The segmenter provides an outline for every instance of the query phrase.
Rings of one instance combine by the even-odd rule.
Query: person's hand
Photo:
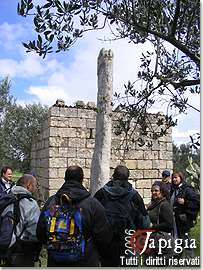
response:
[[[183,205],[185,202],[184,198],[178,198],[177,201],[179,204]]]

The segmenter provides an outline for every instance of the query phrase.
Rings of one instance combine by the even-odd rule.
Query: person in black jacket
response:
[[[186,239],[190,240],[190,235],[189,237],[190,229],[194,226],[200,207],[200,199],[199,195],[190,184],[185,182],[183,174],[180,172],[176,172],[172,174],[172,180],[171,195],[170,202],[173,208],[175,218],[174,235],[177,238]],[[184,250],[185,256],[194,257],[194,251],[190,249]]]
[[[0,187],[0,196],[5,195],[10,192],[11,189],[14,183],[12,181],[12,168],[8,166],[4,166],[4,168],[3,166],[1,170]]]
[[[173,225],[174,221],[172,208],[167,198],[168,194],[168,191],[166,186],[163,182],[159,181],[155,181],[151,188],[151,192],[152,196],[151,198],[151,202],[147,209],[151,221],[150,225],[150,229],[155,230],[151,235],[149,239],[153,239],[155,244],[155,248],[150,250],[149,256],[153,256],[155,257],[160,256],[160,257],[164,256],[166,261],[166,266],[168,266],[168,259],[174,255],[175,242],[174,238],[170,235],[173,231]],[[161,249],[162,254],[158,255],[159,249],[159,241],[162,241],[163,239],[167,241],[170,240],[172,246]]]
[[[48,250],[48,262],[47,266],[49,267],[53,266],[60,267],[76,266],[77,267],[98,267],[100,263],[99,259],[99,255],[98,248],[105,249],[106,245],[111,241],[112,235],[105,215],[105,211],[102,205],[94,198],[92,198],[90,194],[85,188],[82,184],[83,180],[83,171],[81,167],[77,166],[71,166],[66,169],[65,175],[65,182],[55,195],[51,196],[45,204],[42,210],[37,227],[37,237],[42,243],[46,245],[47,243],[46,218],[43,213],[47,208],[56,203],[59,199],[62,194],[66,194],[78,207],[82,209],[84,221],[85,250],[85,256],[81,261],[73,263],[58,263],[54,261]]]
[[[150,204],[147,209],[150,218],[151,224],[150,228],[169,233],[171,233],[173,229],[173,211],[167,199],[167,192],[168,192],[165,186],[162,182],[158,181],[156,181],[152,186],[151,190],[152,196],[151,204]]]
[[[130,229],[134,230],[147,228],[149,225],[149,218],[146,210],[144,204],[143,200],[137,191],[133,189],[132,185],[128,182],[129,174],[129,169],[125,166],[120,165],[115,168],[112,179],[102,188],[95,193],[95,198],[99,200],[106,210],[107,216],[111,225],[113,233],[113,238],[111,243],[104,251],[103,256],[101,261],[103,266],[111,267],[124,266],[121,262],[120,256],[125,256],[126,258],[125,251],[125,229]],[[126,228],[121,228],[122,216],[126,218],[127,223],[126,224]],[[118,232],[118,226],[122,231]]]

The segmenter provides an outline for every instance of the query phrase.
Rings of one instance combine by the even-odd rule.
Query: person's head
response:
[[[176,186],[180,186],[178,185],[184,181],[184,177],[182,173],[180,172],[174,172],[172,175],[172,184]]]
[[[35,177],[29,174],[25,174],[21,177],[20,177],[16,183],[16,186],[21,186],[25,188],[32,193],[34,193],[36,190],[37,186],[37,182]]]
[[[5,180],[9,182],[10,181],[12,181],[12,175],[13,171],[12,173],[12,168],[8,166],[4,166],[1,170],[1,177]]]
[[[71,181],[73,181],[81,183],[83,182],[84,175],[83,170],[81,167],[77,166],[69,166],[66,170],[65,174],[65,178],[64,178],[66,182]]]
[[[162,178],[164,179],[168,177],[170,177],[170,175],[171,175],[169,170],[164,170],[162,173]]]
[[[165,187],[164,183],[163,183],[160,181],[155,181],[152,186],[151,188],[152,200],[159,200],[163,198],[167,198],[167,191]]]
[[[129,170],[126,166],[120,165],[118,165],[115,169],[113,175],[113,180],[128,181],[129,175]]]

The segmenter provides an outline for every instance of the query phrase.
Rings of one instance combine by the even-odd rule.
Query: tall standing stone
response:
[[[112,114],[112,103],[113,81],[113,51],[109,50],[102,49],[99,54],[98,58],[97,69],[98,82],[97,105],[96,127],[95,146],[92,160],[91,169],[91,177],[90,188],[92,195],[100,188],[109,180],[110,168],[111,142],[111,134],[112,122],[111,118]]]

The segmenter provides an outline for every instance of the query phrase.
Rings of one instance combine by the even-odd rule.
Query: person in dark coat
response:
[[[99,253],[98,248],[105,249],[106,245],[111,241],[112,235],[110,228],[105,215],[105,211],[103,207],[98,200],[90,196],[90,194],[82,184],[83,180],[83,171],[81,167],[77,166],[71,166],[66,169],[65,175],[65,182],[55,195],[51,196],[45,204],[42,210],[39,220],[37,228],[37,237],[43,244],[47,244],[47,240],[46,227],[45,217],[43,214],[46,209],[57,202],[61,195],[65,193],[70,197],[72,201],[76,203],[82,210],[84,221],[84,235],[86,240],[85,247],[85,255],[83,259],[79,262],[67,264],[63,263],[56,263],[50,255],[48,250],[48,262],[47,266],[64,267],[72,266],[81,267],[98,267],[100,263],[99,257]]]
[[[190,184],[185,182],[183,174],[180,172],[176,172],[172,174],[172,179],[171,196],[170,201],[173,208],[175,219],[174,234],[176,238],[180,238],[184,240],[190,240],[190,230],[194,225],[194,221],[195,223],[200,207],[200,199],[199,195]],[[185,256],[192,257],[194,256],[194,250],[190,249],[185,250]]]
[[[132,223],[131,227],[125,229],[143,229],[149,227],[149,218],[146,210],[144,204],[143,200],[137,191],[133,189],[132,185],[128,181],[129,175],[129,171],[127,167],[119,165],[115,168],[112,179],[107,183],[104,187],[97,191],[94,197],[99,200],[106,210],[107,213],[109,213],[109,209],[115,207],[115,211],[117,210],[115,204],[119,200],[125,209],[125,213],[126,212],[130,213]],[[105,250],[101,261],[103,266],[109,267],[126,266],[121,264],[120,256],[124,255],[125,248],[125,230],[122,235],[117,236],[114,232],[112,242]],[[112,230],[115,231],[116,228],[113,227]],[[129,202],[131,207],[129,209]]]
[[[154,240],[155,245],[154,249],[150,250],[149,256],[155,256],[153,257],[161,256],[159,257],[165,256],[166,264],[167,267],[168,263],[168,259],[174,255],[175,255],[174,252],[175,242],[172,236],[168,234],[172,234],[174,221],[173,212],[172,208],[167,198],[168,194],[168,191],[164,183],[160,181],[156,181],[152,186],[151,191],[152,196],[151,199],[151,203],[148,207],[147,210],[151,221],[150,228],[151,229],[156,231],[151,234],[150,238]],[[162,239],[168,241],[170,238],[172,247],[168,248],[162,249],[162,254],[158,256],[159,246],[159,241]]]
[[[166,197],[167,197],[167,192],[168,192],[165,186],[162,182],[158,181],[156,181],[152,186],[151,190],[152,196],[151,204],[148,206],[147,210],[150,218],[151,224],[150,228],[153,229],[166,232],[171,233],[173,229],[173,211]]]
[[[170,199],[171,185],[171,174],[169,170],[164,170],[162,173],[162,183],[163,183],[165,187],[164,187],[167,191],[167,199]]]
[[[3,166],[1,170],[0,187],[0,196],[5,195],[10,192],[12,187],[15,184],[12,181],[12,168],[8,166],[4,166],[4,168]]]

